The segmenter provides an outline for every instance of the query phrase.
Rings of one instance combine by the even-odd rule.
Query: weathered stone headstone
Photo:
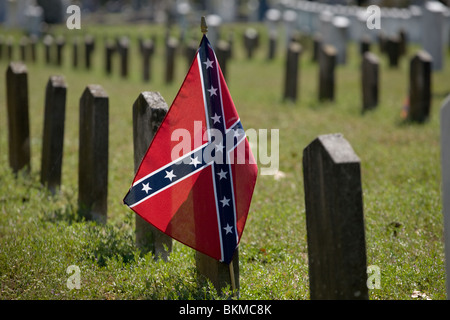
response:
[[[197,50],[198,46],[198,42],[196,40],[192,39],[185,45],[184,52],[184,54],[186,58],[188,68],[190,67],[192,62],[195,57]]]
[[[45,50],[45,60],[46,64],[50,64],[52,60],[52,51],[54,39],[53,38],[51,35],[46,35],[43,40],[43,42]]]
[[[252,58],[254,53],[258,46],[259,42],[259,34],[257,30],[253,28],[248,28],[245,30],[244,37],[244,46],[246,50],[247,54],[247,58],[250,59]]]
[[[73,68],[77,68],[78,67],[79,55],[79,49],[78,51],[79,45],[79,39],[78,37],[74,37],[72,45],[72,66]]]
[[[61,66],[62,66],[63,58],[63,49],[65,45],[65,40],[63,36],[58,36],[60,37],[57,37],[55,42],[56,44],[56,53],[57,51],[56,58],[56,65]]]
[[[228,35],[229,52],[229,58],[232,59],[233,57],[233,53],[234,53],[233,49],[234,43],[234,33],[230,32]]]
[[[79,148],[79,166],[78,170],[79,188],[78,204],[79,208],[79,213],[88,220],[93,220],[102,223],[106,223],[107,217],[108,169],[109,129],[109,102],[107,94],[100,85],[88,85],[80,98],[80,107]]]
[[[276,53],[277,41],[278,35],[276,31],[270,31],[269,36],[269,42],[267,59],[269,60],[273,60],[275,57]]]
[[[25,64],[17,62],[11,62],[8,67],[6,74],[6,86],[8,122],[9,163],[10,166],[15,174],[22,170],[29,172],[31,168],[30,160],[31,156],[30,145],[29,122],[29,106],[27,69]]]
[[[151,59],[154,52],[154,41],[149,39],[150,40],[143,40],[142,42],[141,51],[142,59],[143,77],[143,81],[147,82],[150,81],[151,77]]]
[[[32,62],[36,62],[37,60],[37,55],[36,44],[38,43],[38,39],[37,36],[33,35],[31,35],[29,39],[29,44],[31,56],[31,60]]]
[[[362,80],[361,78],[362,86],[363,108],[363,112],[374,108],[378,105],[379,89],[379,59],[375,54],[370,52],[366,52],[363,56],[361,69]]]
[[[168,111],[168,107],[162,96],[157,92],[142,92],[133,104],[133,134],[134,156],[134,167],[136,172],[157,130]],[[160,256],[165,260],[172,249],[172,239],[148,223],[143,218],[136,214],[135,227],[136,245],[143,252],[152,252],[156,257]]]
[[[371,43],[370,38],[368,36],[364,36],[360,41],[360,54],[363,56],[366,52],[370,51],[370,47]]]
[[[61,175],[63,152],[65,118],[66,100],[66,95],[67,87],[63,76],[51,76],[47,84],[45,100],[44,121],[42,154],[41,171],[41,183],[49,189],[53,194],[60,188],[61,182]]]
[[[165,79],[165,83],[169,83],[173,82],[175,74],[175,64],[176,51],[178,47],[178,40],[172,37],[169,37],[166,42],[166,60]]]
[[[321,135],[305,148],[303,152],[303,166],[306,218],[310,292],[310,299],[368,299],[365,234],[360,164],[360,160],[353,150],[350,144],[339,134]]]
[[[85,48],[85,65],[86,69],[90,69],[91,67],[91,58],[92,54],[95,49],[95,41],[93,36],[89,35],[87,35],[84,40]]]
[[[444,245],[446,261],[446,277],[447,299],[450,299],[450,96],[449,94],[444,102],[443,102],[440,113],[440,129],[441,151],[442,188],[442,200],[444,220]]]
[[[265,17],[270,41],[269,44],[269,53],[268,58],[271,59],[271,49],[275,42],[276,44],[276,39],[278,36],[278,32],[277,27],[280,21],[281,15],[281,11],[277,9],[273,8],[266,10]]]
[[[299,43],[295,42],[291,42],[287,50],[285,70],[284,93],[284,99],[289,101],[294,102],[297,100],[298,93],[299,71],[299,58],[302,51],[302,47]]]
[[[319,101],[328,100],[334,101],[335,87],[335,70],[337,53],[335,48],[330,45],[321,45],[319,53]]]
[[[113,57],[116,50],[116,46],[113,42],[106,40],[105,47],[105,71],[107,75],[112,75]]]
[[[14,38],[11,36],[10,35],[7,39],[6,44],[7,52],[7,56],[9,61],[12,61],[14,57]]]
[[[230,46],[228,42],[224,40],[219,40],[215,49],[216,54],[222,73],[223,74],[225,79],[227,79],[227,69],[228,61],[230,57]]]
[[[415,122],[423,122],[427,120],[430,114],[431,102],[431,81],[432,65],[434,61],[430,55],[426,51],[421,50],[411,59],[410,63],[409,86],[409,103],[410,103],[408,115],[408,119]]]
[[[27,60],[27,50],[28,40],[26,37],[22,37],[19,42],[20,52],[20,58],[22,62],[26,62]]]
[[[121,68],[120,70],[120,74],[122,78],[126,78],[128,75],[128,57],[129,45],[129,41],[128,37],[122,37],[119,39],[118,46],[118,50],[120,58],[120,64]]]
[[[401,49],[401,45],[398,36],[392,36],[387,39],[386,44],[386,50],[388,57],[389,61],[389,65],[392,69],[398,67],[400,57]]]
[[[382,53],[386,53],[387,42],[387,38],[383,33],[379,33],[377,36],[377,39],[379,47],[379,51]]]
[[[400,55],[403,56],[407,54],[408,44],[408,36],[406,31],[402,29],[401,29],[398,34],[399,39],[400,43]]]
[[[320,49],[322,42],[322,37],[319,33],[315,33],[313,37],[313,46],[312,55],[311,57],[313,62],[318,62]]]

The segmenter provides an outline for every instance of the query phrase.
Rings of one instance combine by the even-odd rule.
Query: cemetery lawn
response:
[[[38,46],[38,63],[27,63],[30,100],[32,171],[29,177],[13,177],[8,165],[8,156],[5,85],[6,59],[0,60],[2,74],[0,85],[0,299],[221,299],[218,293],[196,273],[194,251],[176,241],[168,261],[154,260],[152,255],[138,252],[134,247],[134,213],[121,203],[133,179],[132,106],[141,91],[159,91],[170,106],[182,82],[188,67],[188,61],[180,54],[176,64],[175,82],[164,84],[163,28],[159,26],[83,26],[81,32],[97,35],[93,70],[72,69],[70,43],[66,44],[63,67],[45,65],[42,46]],[[350,142],[361,162],[367,256],[367,265],[380,267],[380,288],[369,290],[370,299],[442,299],[446,298],[442,216],[439,135],[439,111],[442,101],[449,92],[450,57],[447,52],[445,70],[432,74],[432,107],[430,120],[424,124],[403,123],[400,112],[408,91],[408,60],[419,48],[411,46],[397,69],[389,69],[386,56],[381,57],[380,103],[377,109],[361,115],[359,53],[356,44],[349,45],[349,64],[337,68],[336,102],[317,102],[318,64],[311,62],[311,45],[305,45],[301,61],[299,98],[296,103],[283,103],[284,51],[278,47],[276,60],[267,61],[267,37],[264,25],[252,25],[261,31],[260,46],[252,60],[246,59],[241,36],[248,25],[224,25],[223,32],[234,31],[233,56],[226,75],[229,88],[245,129],[268,129],[270,147],[270,129],[279,129],[279,172],[276,176],[259,175],[245,230],[240,245],[240,299],[309,299],[307,248],[302,166],[302,151],[309,143],[321,134],[340,133]],[[87,84],[101,84],[109,96],[110,116],[108,206],[108,221],[106,226],[84,221],[77,216],[78,125],[80,96]],[[61,193],[52,196],[39,184],[45,87],[50,75],[63,74],[68,85]],[[104,74],[103,37],[126,34],[131,37],[130,72],[129,79],[120,79],[117,59],[111,78]],[[158,37],[152,63],[151,82],[142,83],[137,39],[138,35]],[[80,268],[80,289],[69,289],[66,282],[72,274],[65,271],[73,264]],[[70,37],[78,33],[61,27],[53,32]],[[255,155],[261,167],[268,167],[261,155],[261,149]],[[196,29],[192,33],[200,43],[201,33]],[[379,55],[378,47],[373,45],[373,52]],[[14,53],[17,61],[19,54],[17,46]]]

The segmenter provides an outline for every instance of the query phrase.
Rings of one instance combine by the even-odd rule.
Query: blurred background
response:
[[[45,24],[64,24],[68,16],[67,7],[71,5],[77,5],[80,9],[83,22],[106,23],[166,23],[198,21],[198,16],[206,14],[217,14],[223,22],[263,21],[268,10],[275,8],[292,7],[300,7],[299,3],[307,2],[321,4],[355,6],[363,7],[375,4],[382,7],[408,8],[412,6],[422,7],[426,1],[418,0],[327,0],[309,1],[275,0],[229,0],[225,1],[219,0],[0,0],[0,24],[12,28],[30,28],[31,23],[36,28],[45,29]],[[449,5],[450,0],[440,0],[442,4]]]

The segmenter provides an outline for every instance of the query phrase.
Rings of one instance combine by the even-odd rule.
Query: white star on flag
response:
[[[206,62],[202,62],[206,65],[206,69],[211,68],[212,68],[212,65],[214,61],[210,61],[207,57],[207,61]]]
[[[174,174],[173,175],[173,170],[169,171],[165,171],[166,173],[165,179],[166,178],[170,179],[171,182],[173,178],[177,176]]]
[[[226,233],[226,234],[231,233],[232,233],[232,226],[229,226],[228,222],[227,225],[227,226],[222,229],[225,229]]]
[[[227,171],[223,171],[221,168],[221,171],[216,174],[219,175],[219,180],[221,180],[223,178],[227,179],[226,178]]]
[[[191,163],[190,161],[189,165],[194,165],[195,169],[197,166],[197,165],[201,163],[198,159],[198,157],[192,158],[191,156]]]
[[[212,96],[217,95],[216,90],[217,92],[217,88],[214,88],[212,85],[211,88],[207,90],[210,94],[210,96]]]
[[[217,113],[215,113],[215,115],[210,118],[215,122],[213,123],[215,123],[219,122],[220,124],[220,117],[222,116],[217,115]]]
[[[142,183],[143,187],[142,190],[146,192],[148,195],[148,191],[151,190],[153,189],[150,187],[149,188],[149,183],[145,183],[147,184]]]
[[[229,203],[230,199],[228,199],[224,196],[225,197],[221,200],[219,201],[222,203],[222,207],[229,206]]]
[[[218,152],[222,152],[225,147],[223,145],[221,141],[219,144],[215,145],[215,151]]]

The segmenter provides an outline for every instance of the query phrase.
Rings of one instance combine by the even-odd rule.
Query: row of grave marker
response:
[[[377,7],[379,11],[379,22],[378,26],[369,27],[374,24],[374,9],[370,7],[336,5],[332,3],[324,3],[299,0],[294,2],[288,1],[279,3],[276,7],[267,11],[266,19],[272,29],[280,22],[284,23],[287,34],[297,31],[313,36],[319,34],[325,41],[335,46],[340,51],[338,47],[345,44],[351,40],[359,42],[366,38],[374,41],[377,37],[394,38],[400,33],[407,37],[413,42],[421,45],[434,59],[433,70],[442,70],[445,58],[444,51],[445,44],[450,44],[450,9],[439,1],[424,1],[419,5],[413,5],[403,8]]]
[[[422,123],[429,119],[431,105],[432,75],[432,58],[427,52],[420,50],[410,59],[409,68],[409,91],[408,93],[409,101],[406,119],[410,121]],[[362,107],[362,113],[377,107],[379,100],[380,66],[379,56],[369,51],[363,53],[360,71],[361,75]],[[323,101],[327,100],[334,101],[335,97],[335,71],[337,64],[337,51],[332,45],[322,44],[318,44],[319,79],[318,88],[318,97],[319,101]],[[292,43],[288,50],[286,65],[286,72],[284,98],[293,101],[297,99],[298,83],[298,60],[301,54],[301,46],[296,43]]]
[[[307,225],[310,289],[311,299],[367,299],[365,236],[360,166],[360,160],[349,143],[339,134],[321,135],[303,150],[303,169]],[[108,120],[109,102],[108,96],[100,85],[88,85],[82,95],[80,101],[79,166],[79,212],[88,219],[106,223],[107,216],[108,146],[109,124]],[[57,191],[61,183],[61,175],[65,112],[66,84],[62,76],[50,76],[46,89],[41,175],[41,182],[53,192]],[[30,171],[30,146],[28,108],[28,78],[26,66],[21,63],[10,63],[7,72],[7,96],[10,166],[15,173]],[[133,129],[134,163],[136,169],[168,109],[167,104],[158,92],[141,92],[133,105]],[[446,241],[446,252],[449,258],[450,206],[448,192],[450,188],[450,96],[442,107],[442,144],[443,196],[445,215]],[[172,240],[136,216],[136,245],[145,251],[152,251],[157,256],[167,257],[171,250]],[[219,291],[230,283],[229,267],[197,252],[196,262],[199,272],[209,278]],[[239,252],[233,259],[236,285],[239,289]]]
[[[108,96],[99,85],[87,86],[80,100],[80,133],[79,204],[80,212],[90,219],[106,222],[106,208],[108,169]],[[63,145],[66,86],[62,76],[51,76],[46,89],[45,116],[41,176],[41,182],[54,192],[61,182],[62,151]],[[30,160],[28,114],[28,83],[26,67],[23,63],[11,63],[7,71],[7,86],[9,137],[9,159],[11,168],[17,173],[24,168],[28,171]],[[320,255],[314,248],[314,227],[318,222],[314,222],[314,206],[307,196],[309,190],[315,188],[325,189],[323,193],[316,192],[312,194],[331,194],[327,198],[314,200],[325,202],[333,198],[340,188],[325,190],[329,185],[316,186],[317,178],[308,179],[317,163],[324,163],[314,158],[324,153],[308,151],[315,148],[322,149],[333,159],[333,146],[341,146],[342,150],[348,149],[349,161],[335,161],[329,164],[330,168],[322,168],[321,172],[349,163],[359,163],[350,146],[341,136],[331,135],[320,137],[304,150],[305,202],[307,208],[308,226],[309,255],[319,254],[312,261],[320,261]],[[139,162],[149,142],[167,109],[164,99],[155,93],[145,92],[140,94],[133,107],[134,132],[145,132],[141,129],[136,130],[137,126],[150,127],[145,137],[134,136],[135,154],[135,165]],[[431,86],[431,57],[424,52],[420,52],[411,59],[410,84],[411,88],[411,116],[417,117],[418,121],[424,121],[429,114]],[[153,231],[147,223],[136,217],[136,244],[158,254],[166,255],[165,246],[170,250],[172,241],[161,233]],[[365,108],[373,108],[377,104],[378,62],[376,56],[370,52],[366,52],[363,59],[362,72],[363,89],[367,91],[368,102],[364,102]],[[325,281],[327,288],[335,286],[344,286],[345,290],[337,289],[341,297],[366,298],[368,293],[345,285],[348,281],[340,285],[336,283],[337,279],[322,279],[321,275],[314,275],[314,263],[310,262],[311,298],[329,297],[320,289]],[[228,268],[201,254],[197,254],[197,264],[199,269],[211,279],[218,289],[229,283]],[[319,65],[331,65],[333,69],[323,73],[329,76],[334,68],[336,53],[333,46],[320,46],[319,61],[326,60]],[[293,41],[288,54],[287,69],[294,69],[301,51],[301,46]],[[445,193],[448,189],[448,170],[444,170],[444,210],[449,207]],[[442,124],[443,150],[449,142],[445,137],[447,121]],[[237,254],[234,260],[236,275],[236,283],[239,284],[239,266]],[[333,86],[328,76],[325,87],[332,98]],[[350,195],[353,191],[357,200],[360,192],[352,180]],[[361,258],[359,269],[354,275],[362,280],[361,271],[365,261]],[[354,244],[354,240],[349,240],[348,245],[360,246],[361,257],[365,256],[364,246]],[[364,240],[364,226],[359,225],[358,229]],[[341,182],[335,185],[346,185],[332,174],[329,176]],[[335,203],[329,206],[335,209],[340,207]],[[443,152],[443,168],[447,157]],[[355,180],[361,181],[356,173],[349,176],[356,176]],[[447,115],[443,107],[442,120]],[[353,214],[343,209],[343,215]],[[315,281],[321,284],[315,290]],[[316,160],[308,162],[309,156]],[[344,274],[339,279],[347,279]],[[340,263],[346,263],[345,259]]]
[[[107,222],[109,123],[109,98],[101,85],[88,85],[80,98],[78,187],[78,213],[85,218],[103,224]],[[31,161],[28,102],[28,72],[25,64],[18,62],[10,62],[6,74],[7,96],[9,164],[14,174],[30,174]],[[40,182],[53,193],[59,190],[61,183],[61,174],[67,86],[63,76],[56,75],[50,77],[46,86],[42,156]],[[167,104],[158,92],[141,92],[132,107],[133,125],[134,164],[137,169],[157,129],[168,110]],[[166,258],[172,248],[172,239],[153,227],[136,215],[135,234],[136,246],[145,252],[151,251],[157,257]],[[207,256],[196,252],[196,262],[199,272],[209,278],[219,290],[230,282],[228,267]],[[235,283],[239,286],[239,262],[237,252],[233,263],[235,267]]]
[[[310,269],[311,299],[335,298],[367,299],[365,240],[359,160],[348,142],[340,135],[333,134],[319,137],[304,149],[305,201],[307,212],[308,249]],[[106,223],[107,219],[108,144],[109,126],[108,120],[109,106],[109,97],[100,85],[88,85],[80,98],[79,166],[78,171],[79,187],[78,212],[89,220]],[[28,76],[26,66],[22,63],[11,62],[7,70],[7,96],[10,166],[15,174],[29,174],[30,168],[28,101]],[[41,183],[53,192],[57,192],[61,183],[61,175],[65,112],[65,102],[67,87],[63,76],[51,76],[46,86],[45,112],[42,157]],[[133,128],[134,164],[136,169],[169,107],[158,92],[141,92],[133,105]],[[165,259],[171,250],[172,239],[153,228],[140,218],[136,216],[136,245]],[[196,262],[199,272],[209,278],[219,291],[231,283],[228,266],[197,252]],[[239,254],[237,250],[233,260],[236,288],[239,289]],[[333,219],[349,222],[345,224],[333,224]],[[322,247],[324,236],[330,246]],[[326,264],[327,268],[319,268],[318,264]],[[346,206],[348,201],[359,205]],[[339,233],[339,240],[332,237]],[[330,279],[329,273],[337,276]],[[326,221],[321,220],[320,216],[324,216]],[[331,258],[334,263],[327,263]]]
[[[431,89],[431,70],[428,66],[432,66],[432,60],[429,54],[421,51],[413,57],[410,63],[410,98],[411,108],[410,119],[414,121],[423,122],[429,116],[429,93]],[[319,61],[319,73],[318,96],[319,101],[329,100],[333,101],[335,96],[335,68],[341,59],[345,63],[345,51],[343,59],[336,47],[326,43],[319,37],[314,37],[313,42],[313,50],[312,55],[313,61]],[[362,106],[363,112],[376,106],[378,102],[379,60],[374,54],[364,55],[370,48],[370,42],[363,40],[360,44],[360,51],[363,56],[361,68],[362,78]],[[300,44],[301,40],[294,38],[286,50],[283,93],[283,100],[295,102],[298,98],[300,71],[299,59],[305,47]],[[107,75],[112,75],[113,57],[117,53],[120,58],[120,71],[121,77],[126,78],[129,73],[128,61],[129,57],[130,40],[126,37],[117,37],[115,41],[105,40],[105,71]],[[405,38],[400,35],[396,38],[392,37],[386,39],[382,36],[379,37],[380,51],[388,56],[390,67],[397,67],[400,57],[406,53],[407,44]],[[155,39],[145,39],[139,38],[139,49],[142,59],[142,76],[144,81],[149,81],[151,77],[151,58],[154,52]],[[169,83],[174,81],[176,52],[179,46],[177,39],[167,36],[165,41],[166,47],[165,82]],[[47,64],[51,63],[51,53],[52,49],[56,50],[56,64],[61,64],[62,58],[61,50],[65,42],[60,36],[56,42],[56,48],[53,48],[54,42],[52,37],[46,36],[43,41],[45,52],[45,59]],[[232,42],[222,40],[217,43],[216,51],[223,72],[226,78],[227,62],[231,55]],[[253,29],[247,29],[244,35],[244,42],[247,52],[247,57],[251,58],[259,43],[259,33]],[[84,40],[85,68],[91,69],[91,56],[95,48],[94,37],[87,35]],[[197,48],[197,42],[191,42],[185,46],[184,51],[188,62],[192,61]],[[73,42],[73,66],[78,66],[78,60],[79,45],[78,40]],[[272,37],[269,41],[268,59],[273,59],[276,39]],[[35,41],[33,45],[29,47],[33,58],[36,54]],[[25,49],[21,48],[21,58],[25,61]]]

